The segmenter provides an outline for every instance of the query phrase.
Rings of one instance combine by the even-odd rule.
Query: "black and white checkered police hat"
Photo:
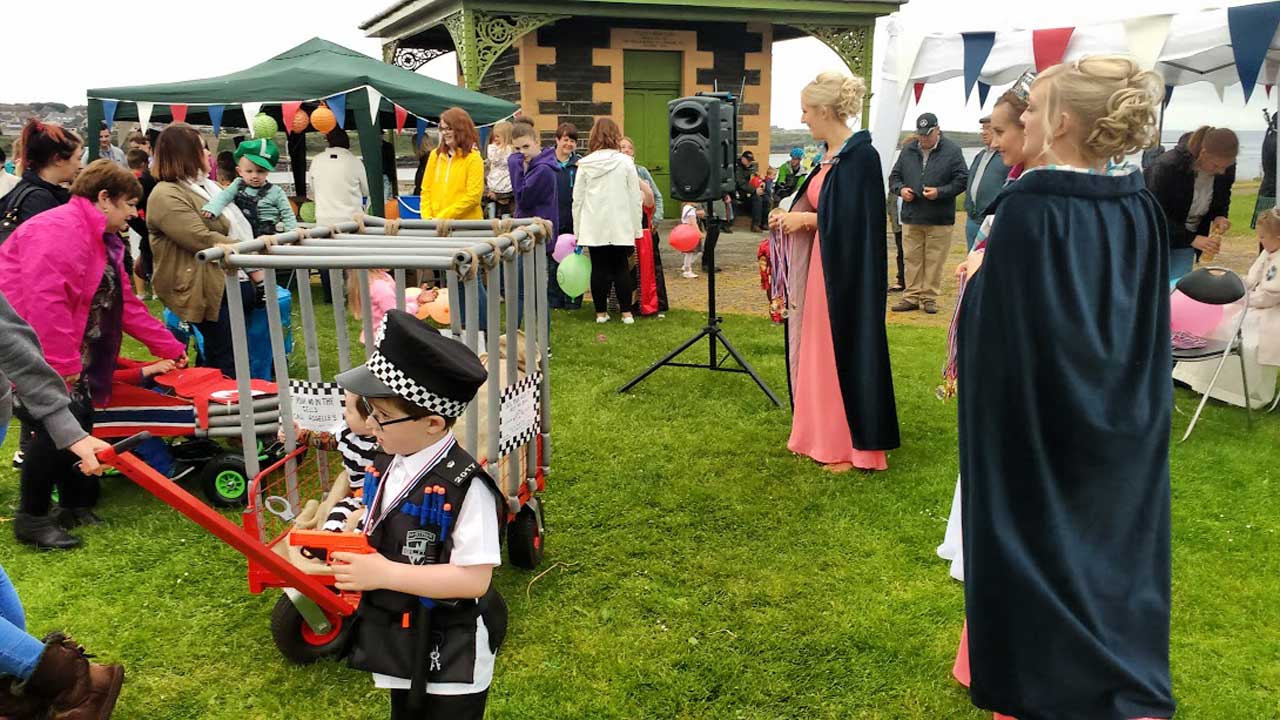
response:
[[[390,309],[385,315],[376,335],[376,347],[366,364],[337,375],[336,382],[345,389],[368,398],[398,397],[447,418],[460,417],[488,376],[485,368],[473,352],[460,342],[446,337],[408,313]]]

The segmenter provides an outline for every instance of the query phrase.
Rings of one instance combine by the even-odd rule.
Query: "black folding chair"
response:
[[[1200,338],[1204,342],[1204,346],[1185,349],[1173,348],[1173,358],[1175,362],[1200,362],[1218,359],[1218,365],[1208,387],[1204,391],[1202,398],[1181,441],[1185,441],[1191,434],[1229,356],[1235,354],[1239,359],[1248,424],[1251,428],[1252,414],[1243,350],[1242,326],[1248,311],[1248,294],[1241,278],[1234,272],[1224,267],[1210,266],[1198,269],[1182,277],[1176,284],[1177,289],[1192,300],[1211,305],[1228,305],[1243,301],[1244,305],[1228,340]]]

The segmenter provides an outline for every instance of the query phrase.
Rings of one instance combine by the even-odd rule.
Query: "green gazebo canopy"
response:
[[[358,52],[316,37],[249,69],[217,77],[174,83],[88,90],[90,100],[119,100],[115,120],[138,120],[136,101],[156,103],[151,117],[157,121],[171,120],[168,104],[188,104],[187,121],[200,124],[209,124],[207,105],[226,105],[223,123],[233,127],[248,127],[239,105],[248,102],[266,103],[262,111],[280,119],[280,102],[315,101],[348,92],[346,128],[352,128],[361,116],[369,118],[368,94],[363,89],[370,86],[382,95],[379,115],[381,128],[395,127],[393,102],[417,117],[437,119],[444,110],[455,105],[468,111],[477,124],[488,124],[513,115],[517,108],[514,104],[390,65]]]
[[[315,38],[246,70],[217,77],[174,83],[89,90],[88,122],[91,129],[104,119],[104,102],[116,102],[113,121],[139,121],[138,103],[153,103],[149,120],[161,122],[173,121],[171,105],[187,105],[186,121],[211,126],[210,106],[223,106],[222,126],[250,127],[243,105],[262,106],[258,110],[275,118],[283,131],[293,118],[282,118],[282,103],[300,102],[310,112],[320,101],[338,95],[345,96],[344,128],[357,130],[370,190],[370,213],[383,214],[381,130],[396,128],[396,104],[414,116],[435,121],[448,107],[462,107],[481,126],[512,116],[518,108],[515,104],[390,65],[320,38]],[[371,115],[370,98],[379,98],[377,122]],[[90,157],[97,157],[97,143],[89,142]],[[406,123],[411,129],[416,122],[409,118]]]

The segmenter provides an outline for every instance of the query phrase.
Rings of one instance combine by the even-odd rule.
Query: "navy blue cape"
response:
[[[959,431],[963,497],[966,608],[974,705],[1029,720],[1125,720],[1143,717],[1169,718],[1174,712],[1168,661],[1170,605],[1170,496],[1168,455],[1172,396],[1167,231],[1161,210],[1139,174],[1108,176],[1047,169],[1029,172],[1007,188],[994,203],[995,218],[984,263],[965,291],[959,326]]]
[[[822,186],[818,206],[818,224],[821,255],[838,380],[854,447],[860,450],[893,450],[901,445],[885,323],[887,276],[886,209],[880,159],[867,130],[853,134],[834,158]],[[802,199],[818,172],[811,172],[795,196]]]

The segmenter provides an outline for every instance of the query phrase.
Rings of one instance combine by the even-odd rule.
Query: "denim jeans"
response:
[[[1195,261],[1195,249],[1190,247],[1185,248],[1174,248],[1170,250],[1170,289],[1174,287],[1180,278],[1192,271]]]
[[[7,675],[23,680],[27,679],[31,676],[44,649],[44,644],[26,632],[25,615],[18,594],[2,567],[0,567],[0,674]]]

